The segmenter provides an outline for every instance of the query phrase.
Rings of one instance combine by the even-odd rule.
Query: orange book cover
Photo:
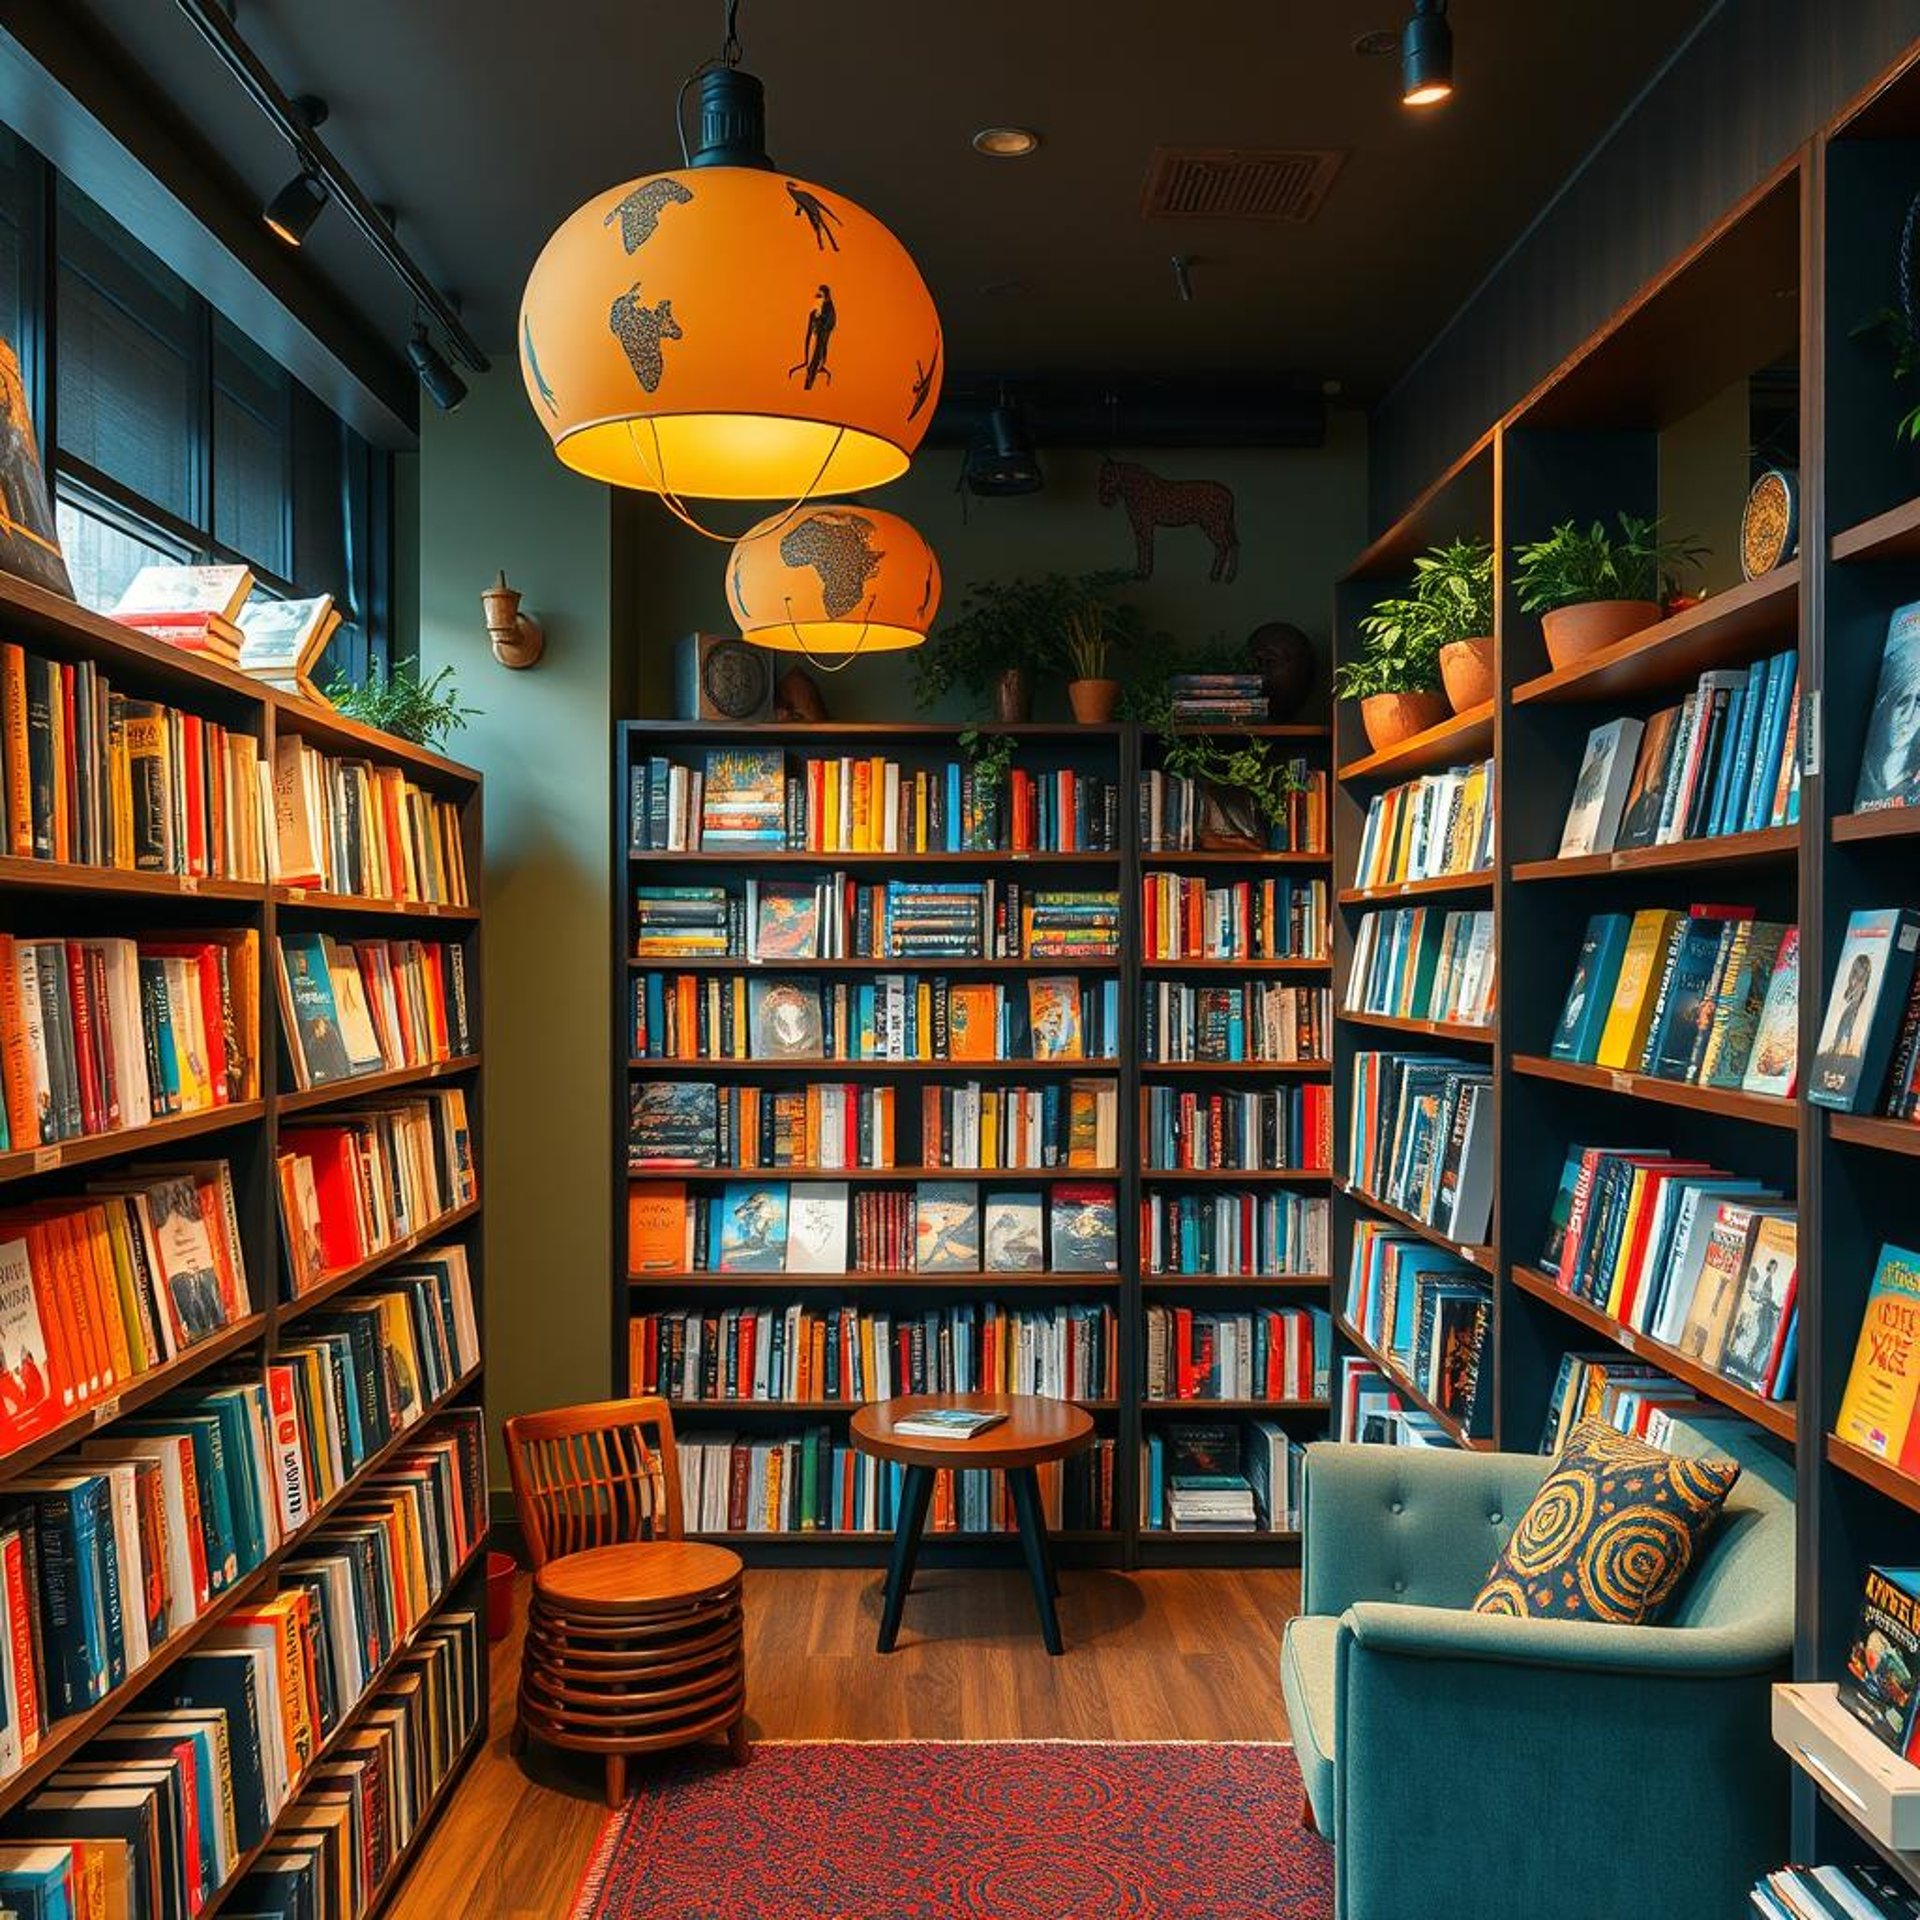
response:
[[[25,657],[19,644],[0,641],[0,797],[4,798],[5,840],[0,849],[16,858],[32,858],[33,849],[31,791]]]
[[[1888,1244],[1881,1247],[1835,1428],[1837,1438],[1883,1459],[1902,1461],[1915,1448],[1915,1403],[1920,1400],[1920,1254]]]
[[[686,1244],[687,1196],[684,1182],[647,1180],[630,1183],[628,1213],[629,1271],[635,1273],[678,1271],[684,1266]]]
[[[952,985],[948,991],[948,1058],[958,1061],[981,1061],[994,1059],[997,1054],[997,990],[992,984],[968,983]]]

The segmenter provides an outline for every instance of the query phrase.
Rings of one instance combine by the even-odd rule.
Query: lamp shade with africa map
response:
[[[938,563],[928,543],[906,519],[861,505],[819,504],[764,520],[734,545],[727,569],[728,602],[744,636],[765,648],[809,654],[854,654],[904,649],[921,644],[938,610],[941,580]]]

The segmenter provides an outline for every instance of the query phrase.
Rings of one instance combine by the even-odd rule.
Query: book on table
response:
[[[892,1421],[892,1430],[895,1434],[915,1438],[950,1439],[970,1439],[1005,1421],[1009,1416],[1002,1410],[979,1410],[955,1407],[931,1407]]]

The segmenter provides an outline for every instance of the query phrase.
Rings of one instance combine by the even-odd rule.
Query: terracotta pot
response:
[[[1488,703],[1494,697],[1496,660],[1494,637],[1484,635],[1450,643],[1440,648],[1439,663],[1446,694],[1454,713],[1459,714]]]
[[[1103,724],[1113,720],[1122,688],[1116,679],[1077,679],[1067,683],[1067,692],[1074,719],[1083,724]]]
[[[1638,600],[1603,600],[1573,605],[1543,614],[1542,623],[1548,657],[1554,669],[1561,669],[1659,621],[1663,617],[1658,602]]]
[[[1031,717],[1033,690],[1031,670],[1024,666],[1004,669],[993,684],[995,719],[1002,724],[1014,724],[1027,721]]]
[[[1383,694],[1364,697],[1360,703],[1362,724],[1370,746],[1375,752],[1384,751],[1444,721],[1449,715],[1448,699],[1442,692],[1406,694]]]

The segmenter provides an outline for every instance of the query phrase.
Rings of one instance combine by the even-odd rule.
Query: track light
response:
[[[1446,14],[1446,0],[1415,0],[1414,13],[1405,26],[1401,40],[1403,103],[1410,107],[1424,107],[1443,103],[1453,95],[1453,40]]]
[[[417,376],[423,390],[439,410],[449,412],[456,410],[468,396],[467,385],[450,366],[430,339],[424,322],[416,322],[407,350],[407,357]]]
[[[299,247],[328,203],[327,189],[315,173],[304,170],[277,192],[263,210],[263,219],[269,230],[290,247]]]
[[[1004,396],[990,411],[986,440],[967,451],[962,478],[969,491],[980,497],[1006,497],[1038,491],[1044,487],[1044,477],[1023,410]]]

